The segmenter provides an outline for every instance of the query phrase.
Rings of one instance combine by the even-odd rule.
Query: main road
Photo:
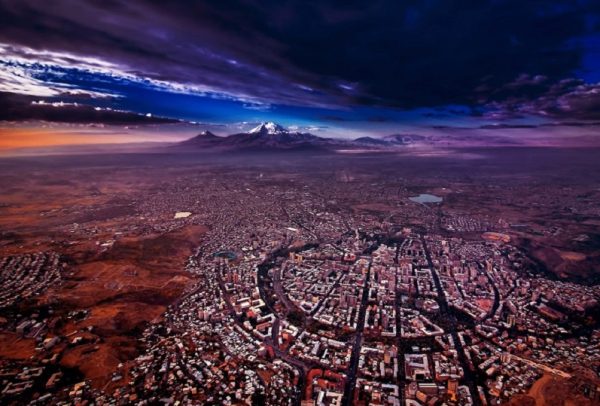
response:
[[[438,273],[433,263],[427,243],[424,237],[421,235],[421,240],[428,265],[431,271],[432,277],[438,293],[441,315],[448,317],[448,331],[452,337],[457,351],[459,362],[460,362],[464,372],[464,383],[468,386],[474,405],[481,406],[481,401],[479,397],[475,382],[475,377],[473,372],[470,368],[465,355],[464,350],[456,329],[456,318],[450,314],[447,300],[444,289],[442,287]]]
[[[353,397],[356,381],[360,356],[360,350],[362,345],[363,333],[365,321],[365,317],[368,298],[370,273],[371,271],[371,263],[370,261],[365,277],[359,311],[355,338],[351,352],[350,365],[347,374],[342,401],[342,405],[346,406],[352,404]]]

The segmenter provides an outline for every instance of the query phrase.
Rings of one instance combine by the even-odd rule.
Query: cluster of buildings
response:
[[[344,255],[340,252],[332,253],[329,259],[313,258],[316,253],[309,251],[301,256],[297,255],[288,263],[284,264],[281,272],[282,286],[287,296],[291,302],[309,316],[326,325],[342,327],[352,331],[356,330],[358,319],[358,312],[361,301],[362,289],[365,283],[366,273],[369,264],[366,260],[362,259],[350,264],[343,260]]]
[[[462,233],[469,232],[481,232],[501,228],[509,226],[504,220],[500,219],[497,222],[487,217],[483,218],[457,213],[449,213],[442,217],[442,228],[451,232],[458,232]]]
[[[443,293],[452,307],[475,322],[473,328],[466,328],[459,335],[467,356],[469,368],[484,382],[487,401],[499,403],[511,398],[514,394],[526,392],[530,387],[544,372],[570,378],[577,368],[600,366],[597,334],[587,327],[589,312],[597,308],[600,292],[596,286],[584,286],[547,279],[527,271],[527,264],[516,248],[499,241],[494,242],[468,241],[457,238],[446,239],[427,235],[426,240],[431,253],[432,261],[439,276]]]
[[[0,285],[2,289],[0,291],[0,309],[9,307],[20,301],[30,298],[42,292],[54,283],[60,281],[63,264],[60,260],[59,254],[55,252],[37,252],[39,253],[0,257]]]

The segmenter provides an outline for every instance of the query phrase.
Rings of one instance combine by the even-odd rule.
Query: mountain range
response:
[[[347,149],[351,150],[368,149],[375,150],[392,149],[411,144],[425,139],[425,137],[414,135],[395,134],[381,138],[363,137],[352,140],[344,140],[320,137],[309,133],[288,130],[284,127],[273,122],[264,122],[247,132],[234,134],[226,136],[217,136],[209,131],[205,131],[192,138],[179,143],[173,146],[178,149],[194,150],[251,151],[286,150],[290,151],[307,150],[340,150]]]

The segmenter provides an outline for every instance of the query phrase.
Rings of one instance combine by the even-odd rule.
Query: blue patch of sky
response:
[[[287,126],[313,126],[391,131],[395,128],[405,126],[427,126],[443,125],[466,126],[473,123],[472,108],[460,105],[449,105],[436,108],[421,108],[404,110],[382,107],[352,106],[342,106],[338,109],[332,109],[274,104],[269,105],[254,104],[222,94],[214,93],[190,93],[178,92],[166,87],[161,87],[144,80],[133,80],[129,78],[71,68],[49,68],[32,70],[32,76],[50,85],[71,87],[75,89],[116,95],[118,97],[87,99],[81,102],[96,106],[107,107],[192,121],[230,124],[242,122],[275,121]]]

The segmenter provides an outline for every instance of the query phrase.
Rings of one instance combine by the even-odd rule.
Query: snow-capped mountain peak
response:
[[[275,135],[276,134],[283,134],[289,132],[285,128],[273,122],[263,122],[258,126],[249,131],[250,134],[262,133]]]

